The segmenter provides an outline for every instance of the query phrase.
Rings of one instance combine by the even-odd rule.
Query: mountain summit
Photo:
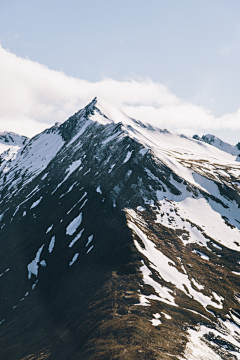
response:
[[[14,154],[2,153],[0,160],[0,234],[1,238],[0,257],[0,338],[3,360],[57,359],[64,360],[157,359],[170,360],[174,359],[199,360],[240,359],[240,163],[235,161],[236,156],[205,143],[165,129],[160,129],[133,119],[106,102],[95,98],[91,103],[61,124],[57,124],[28,140]]]

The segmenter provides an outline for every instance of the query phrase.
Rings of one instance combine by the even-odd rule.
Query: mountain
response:
[[[194,135],[193,138],[197,140],[199,140],[214,146],[221,150],[226,152],[235,156],[237,156],[236,160],[239,161],[240,161],[240,143],[234,146],[223,141],[217,137],[213,135],[207,134],[208,135],[204,135],[200,138],[198,135]]]
[[[25,136],[19,135],[13,132],[8,132],[4,131],[6,132],[0,132],[0,143],[12,146],[18,146],[23,144],[28,138]]]
[[[13,158],[20,148],[25,144],[28,139],[27,137],[19,135],[15,133],[11,132],[5,132],[7,131],[3,132],[0,132],[0,165],[3,158],[5,159],[5,161]]]
[[[240,359],[240,165],[232,155],[204,142],[132,119],[105,101],[95,98],[91,103],[64,122],[50,128],[30,139],[13,156],[3,153],[1,157],[0,184],[0,284],[1,288],[0,307],[0,336],[1,360],[55,359],[60,360],[160,359],[165,360],[175,359],[198,360]]]
[[[0,132],[0,153],[1,153],[9,149],[17,151],[15,150],[17,150],[26,142],[28,138],[26,136],[22,136],[17,134],[13,132],[8,132],[4,131],[6,132]]]

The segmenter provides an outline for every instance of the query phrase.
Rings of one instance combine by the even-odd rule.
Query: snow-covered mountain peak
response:
[[[97,120],[95,121],[100,121],[104,123],[104,121],[109,122],[117,123],[121,123],[127,125],[132,125],[133,122],[131,118],[125,114],[125,113],[108,102],[107,101],[100,98],[96,98],[92,101],[94,101],[94,105],[93,110],[97,110],[94,113],[93,117],[97,117],[97,113],[101,115],[105,119],[99,118],[93,118]]]
[[[89,104],[75,114],[79,119],[83,117],[89,117],[93,121],[95,121],[104,125],[112,123],[113,124],[121,124],[127,126],[136,126],[144,128],[148,128],[152,130],[156,130],[150,124],[141,122],[141,121],[134,119],[130,117],[121,110],[107,101],[99,97],[95,97]]]
[[[19,135],[13,132],[9,132],[5,131],[4,132],[0,132],[0,141],[1,143],[5,143],[11,145],[22,145],[27,139],[27,137],[25,136]]]
[[[128,116],[123,112],[104,100],[95,97],[87,106],[77,112],[63,123],[57,124],[30,139],[25,142],[24,147],[19,149],[17,153],[3,155],[1,161],[1,169],[7,176],[7,183],[11,183],[13,176],[15,176],[14,163],[22,174],[28,175],[28,181],[44,170],[49,163],[60,150],[64,152],[65,147],[70,148],[76,143],[76,144],[92,137],[98,139],[94,145],[99,147],[112,141],[116,140],[121,142],[125,138],[129,138],[138,143],[147,151],[149,151],[159,160],[167,166],[179,176],[183,177],[193,185],[203,189],[203,185],[200,185],[193,176],[194,172],[208,177],[213,178],[217,181],[222,181],[223,174],[226,168],[230,166],[234,171],[234,176],[240,176],[240,165],[234,161],[235,157],[228,153],[221,151],[215,147],[201,141],[193,139],[179,133],[158,128],[146,123],[145,124]],[[224,180],[229,183],[227,175]],[[217,164],[219,171],[215,170]]]
[[[166,129],[162,129],[147,122],[143,123],[142,121],[136,120],[130,117],[120,110],[105,100],[95,97],[87,106],[79,111],[72,117],[67,120],[65,124],[78,120],[79,122],[75,129],[75,131],[78,126],[80,131],[84,122],[82,121],[87,119],[102,125],[115,124],[119,124],[124,132],[133,137],[145,146],[158,149],[177,151],[185,154],[187,153],[201,157],[208,157],[232,162],[234,159],[233,157],[223,153],[212,147],[195,140],[182,134],[172,131]]]
[[[23,146],[28,138],[25,136],[19,135],[13,132],[9,132],[5,131],[4,132],[0,132],[0,154],[7,150],[8,149],[10,149],[11,152],[16,152],[19,148]]]
[[[217,150],[212,148],[205,144],[211,144],[212,143],[206,141],[203,145],[200,141],[194,141],[193,139],[175,131],[170,131],[166,129],[162,129],[147,122],[143,122],[132,118],[127,115],[122,111],[105,100],[98,98],[94,98],[90,104],[86,108],[88,111],[89,119],[105,125],[105,124],[112,123],[117,124],[119,123],[123,125],[123,129],[128,130],[129,134],[133,134],[140,142],[151,147],[156,145],[157,148],[162,148],[175,151],[185,152],[189,152],[193,154],[198,154],[199,156],[206,157],[220,158],[220,159],[232,162],[234,158],[226,154],[223,154]],[[78,113],[80,114],[82,110]]]
[[[91,103],[77,113],[79,132],[76,132],[75,139],[82,135],[85,131],[87,127],[94,123],[98,126],[101,125],[108,129],[109,141],[121,135],[121,137],[129,137],[143,146],[146,150],[150,150],[155,156],[168,166],[176,173],[180,176],[183,177],[196,186],[198,186],[192,175],[193,169],[200,174],[205,175],[212,178],[214,172],[214,178],[218,181],[219,177],[214,169],[217,163],[223,171],[223,168],[232,165],[236,168],[236,174],[240,175],[240,167],[235,161],[235,157],[228,153],[219,150],[219,149],[201,141],[193,139],[182,134],[176,132],[158,128],[147,123],[143,123],[128,116],[123,112],[102,99],[94,98]]]

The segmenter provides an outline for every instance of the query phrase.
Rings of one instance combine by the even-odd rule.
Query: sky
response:
[[[199,1],[187,0],[123,0],[119,1],[111,0],[67,0],[0,0],[0,131],[12,131],[29,136],[36,134],[57,121],[63,121],[97,96],[109,101],[131,116],[159,127],[177,131],[191,136],[196,133],[200,135],[211,133],[230,143],[235,144],[240,141],[240,73],[239,69],[240,49],[240,0],[203,0]]]

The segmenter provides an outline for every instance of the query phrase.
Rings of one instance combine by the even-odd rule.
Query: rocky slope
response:
[[[14,155],[3,153],[1,157],[0,184],[1,193],[0,204],[0,282],[1,286],[0,327],[1,359],[25,360],[36,359],[105,359],[206,359],[240,359],[240,215],[240,165],[233,156],[210,145],[167,130],[158,129],[130,118],[104,101],[95,99],[90,104],[63,123],[58,124],[29,140]]]

